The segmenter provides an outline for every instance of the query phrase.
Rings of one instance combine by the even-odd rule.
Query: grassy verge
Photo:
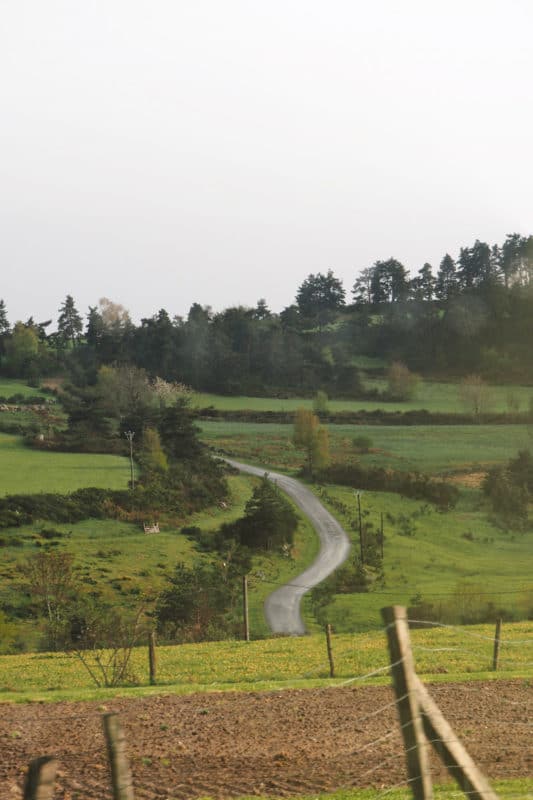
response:
[[[388,683],[388,655],[383,631],[370,634],[334,635],[333,644],[337,680],[330,680],[324,635],[278,637],[250,642],[231,641],[158,647],[158,687],[148,687],[147,647],[139,647],[133,651],[131,664],[138,686],[115,689],[96,689],[79,659],[71,655],[48,653],[26,654],[0,657],[0,701],[44,701],[98,699],[117,695],[138,696],[155,692],[187,693],[197,691],[254,690],[322,685]],[[533,622],[505,625],[502,639],[501,668],[497,673],[491,672],[494,626],[451,627],[412,631],[412,638],[417,670],[427,681],[502,678],[533,679]]]

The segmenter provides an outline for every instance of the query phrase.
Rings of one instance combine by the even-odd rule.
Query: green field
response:
[[[507,609],[508,613],[522,619],[533,613],[533,580],[531,573],[532,532],[518,533],[501,529],[491,522],[485,509],[479,508],[474,493],[465,493],[456,510],[442,514],[421,502],[386,493],[363,492],[361,496],[362,510],[378,530],[384,513],[384,584],[376,584],[369,593],[337,595],[334,602],[328,609],[328,619],[341,631],[353,631],[369,629],[380,625],[379,609],[387,603],[413,605],[412,599],[416,594],[433,603],[439,620],[454,619],[493,603],[495,610]],[[358,552],[358,532],[351,530],[350,521],[356,517],[356,501],[352,489],[327,486],[327,495],[339,500],[351,510],[347,517],[323,500],[353,538],[354,552]],[[400,514],[409,517],[414,526],[413,536],[405,536],[399,521]],[[387,514],[393,515],[394,522],[389,521]]]
[[[217,555],[198,551],[194,541],[180,532],[183,525],[200,527],[204,531],[216,530],[222,523],[233,521],[244,514],[244,507],[252,492],[255,480],[248,475],[228,478],[230,492],[225,509],[214,507],[182,519],[160,520],[160,534],[145,534],[140,525],[112,519],[89,519],[73,524],[48,523],[36,521],[33,525],[1,530],[0,535],[2,550],[0,601],[23,608],[29,602],[17,567],[50,541],[41,532],[52,529],[59,534],[54,540],[54,550],[72,552],[81,589],[86,592],[97,591],[105,598],[119,606],[127,607],[141,602],[141,597],[151,601],[162,588],[166,577],[179,561],[189,564],[205,559],[211,562]],[[249,577],[249,596],[250,628],[255,637],[269,634],[262,608],[265,598],[277,585],[287,581],[305,569],[318,552],[318,540],[308,522],[302,518],[295,534],[293,553],[290,559],[278,554],[255,555],[253,572]],[[19,628],[28,646],[37,644],[39,631],[31,625]]]
[[[328,407],[331,412],[368,410],[405,411],[423,409],[433,412],[462,413],[470,413],[470,409],[464,406],[459,396],[459,385],[455,383],[445,383],[426,381],[421,381],[414,397],[408,401],[363,400],[347,399],[329,400]],[[275,398],[235,396],[225,396],[202,393],[193,393],[192,404],[202,409],[211,406],[223,410],[239,410],[293,412],[299,407],[312,408],[312,398]],[[488,387],[489,402],[486,409],[491,412],[505,412],[510,410],[510,404],[515,410],[528,411],[530,402],[533,398],[533,387],[529,386],[510,385]],[[367,389],[376,389],[383,392],[386,388],[386,381],[378,379],[366,380]]]
[[[27,384],[15,379],[0,378],[0,396],[7,398],[14,395],[19,394],[25,397],[34,396],[38,396],[46,397],[38,388],[28,386]]]
[[[375,464],[405,471],[418,470],[433,474],[447,474],[451,472],[474,470],[507,461],[521,449],[533,446],[533,427],[521,425],[402,426],[328,425],[331,456],[335,459],[359,458],[362,464]],[[293,426],[274,423],[205,422],[200,425],[204,440],[213,447],[223,450],[227,454],[266,467],[292,471],[301,467],[305,456],[292,445]],[[355,450],[352,439],[357,436],[369,436],[373,444],[371,454],[360,455]]]
[[[412,800],[413,795],[410,789],[385,789],[376,796],[376,789],[345,789],[330,793],[324,793],[309,795],[300,795],[294,800],[376,800],[380,797],[386,796],[388,800]],[[527,778],[523,779],[498,781],[491,780],[490,784],[502,800],[509,798],[524,800],[531,800],[533,796],[533,779]],[[454,800],[467,796],[458,791],[457,783],[451,783],[440,785],[433,785],[433,795],[436,800]],[[251,798],[237,798],[237,800],[268,800],[258,795]]]
[[[96,487],[114,489],[122,489],[127,487],[130,476],[129,459],[113,455],[66,453],[38,451],[24,446],[21,437],[0,433],[0,494],[29,494],[43,492],[70,492],[83,487]]]
[[[389,683],[389,657],[383,630],[367,635],[333,635],[333,651],[337,678],[330,680],[324,635],[281,637],[251,642],[228,641],[158,647],[158,687],[148,688],[148,670],[146,647],[135,648],[132,659],[133,673],[138,687],[95,691],[92,680],[77,657],[62,653],[39,653],[0,657],[0,701],[83,699],[119,695],[169,691],[182,693],[231,689],[252,690],[293,686],[330,685],[349,682],[355,686],[370,683]],[[417,671],[427,680],[458,680],[493,677],[532,677],[533,622],[503,625],[499,673],[491,672],[494,626],[451,627],[412,631],[412,639]]]

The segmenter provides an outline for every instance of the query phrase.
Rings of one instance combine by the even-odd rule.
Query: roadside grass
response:
[[[432,474],[446,474],[481,470],[506,461],[515,456],[519,449],[533,448],[533,427],[521,425],[396,426],[343,425],[328,424],[331,457],[335,460],[357,459],[363,464],[383,466],[405,471],[417,470]],[[200,425],[204,441],[225,454],[269,468],[295,472],[304,463],[304,454],[292,445],[293,426],[287,424],[202,421]],[[373,446],[368,454],[358,453],[353,443],[354,438],[361,436],[370,437]]]
[[[327,609],[328,620],[340,631],[373,629],[381,625],[379,609],[388,604],[414,605],[416,595],[433,604],[438,619],[444,620],[479,613],[491,603],[495,617],[504,612],[504,616],[524,618],[533,613],[533,580],[530,567],[532,532],[520,533],[499,528],[489,520],[485,509],[479,507],[475,493],[464,492],[456,510],[445,513],[438,512],[428,504],[389,493],[362,492],[361,504],[365,520],[372,523],[376,532],[380,527],[382,513],[384,517],[384,583],[376,582],[368,593],[336,595],[333,603]],[[345,487],[328,486],[322,501],[339,520],[352,539],[352,554],[359,553],[359,532],[353,529],[357,516],[355,492]],[[327,501],[339,501],[349,508],[348,515],[341,513]],[[413,535],[406,535],[400,516],[414,526]]]
[[[425,409],[431,412],[456,413],[470,413],[471,409],[463,403],[460,397],[460,383],[445,383],[421,380],[413,398],[407,401],[387,401],[381,398],[374,400],[361,400],[346,398],[328,400],[328,406],[331,412],[368,410],[407,411]],[[312,397],[291,397],[287,398],[265,397],[227,396],[204,393],[194,393],[192,397],[193,405],[200,408],[212,406],[221,410],[233,410],[293,412],[299,407],[312,408]],[[487,388],[488,401],[487,410],[491,412],[508,412],[512,406],[514,411],[528,411],[530,401],[533,397],[533,386],[509,385],[507,386],[491,386]],[[365,381],[367,389],[375,389],[381,392],[386,390],[387,382],[382,379],[369,379]]]
[[[0,700],[16,702],[103,699],[115,696],[141,696],[154,693],[190,693],[200,691],[244,690],[249,691],[311,686],[389,684],[389,659],[384,633],[381,629],[370,634],[345,634],[332,636],[336,678],[330,680],[324,635],[297,637],[277,637],[249,642],[229,641],[158,647],[158,686],[149,687],[147,647],[134,648],[130,662],[137,686],[108,689],[97,689],[77,656],[60,653],[37,653],[0,657]],[[502,637],[500,671],[491,672],[494,629],[492,625],[438,628],[411,631],[417,672],[427,681],[455,681],[497,678],[532,680],[533,621],[504,625]]]
[[[84,487],[98,487],[114,489],[122,489],[127,487],[130,474],[129,459],[119,456],[98,454],[61,453],[35,450],[25,447],[21,437],[8,434],[0,434],[0,494],[28,494],[44,492],[56,492],[65,493]]]

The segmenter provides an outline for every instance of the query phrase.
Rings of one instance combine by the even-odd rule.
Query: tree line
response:
[[[490,381],[529,382],[533,377],[528,345],[533,329],[533,236],[508,235],[502,245],[491,245],[478,240],[470,247],[462,247],[456,260],[446,253],[435,271],[427,262],[413,277],[397,259],[380,260],[360,272],[352,287],[352,303],[347,302],[345,289],[332,270],[308,275],[298,288],[294,302],[279,313],[273,313],[263,298],[253,307],[235,306],[218,312],[194,302],[186,317],[174,316],[164,308],[134,325],[125,307],[104,297],[83,318],[70,294],[60,306],[55,331],[51,332],[52,320],[9,323],[4,302],[0,301],[0,374],[38,381],[41,377],[66,372],[76,384],[93,384],[102,365],[132,364],[166,380],[182,382],[199,391],[228,394],[308,394],[324,388],[330,396],[366,397],[358,366],[364,358],[404,362],[411,370],[437,376],[462,376],[476,371]]]

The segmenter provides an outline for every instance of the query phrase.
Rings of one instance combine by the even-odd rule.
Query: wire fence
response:
[[[28,759],[37,742],[54,742],[53,752],[62,766],[57,785],[72,798],[104,797],[109,776],[101,721],[103,712],[118,709],[124,721],[138,798],[193,797],[195,784],[201,793],[224,793],[234,796],[260,792],[262,784],[269,793],[295,794],[298,786],[304,791],[330,787],[331,773],[348,787],[374,787],[373,798],[410,796],[413,780],[404,774],[407,752],[402,746],[401,735],[409,723],[398,724],[396,709],[407,694],[392,699],[388,686],[373,685],[363,697],[359,688],[385,680],[389,672],[404,663],[404,657],[391,664],[381,631],[374,634],[333,637],[334,658],[341,677],[326,681],[330,699],[324,701],[311,732],[311,743],[305,739],[315,697],[280,692],[246,695],[233,728],[229,721],[231,708],[236,705],[235,695],[206,695],[200,698],[140,698],[128,706],[125,701],[111,698],[103,704],[12,706],[0,719],[1,743],[16,754],[6,761],[8,775],[20,785],[20,758]],[[526,679],[505,682],[497,689],[480,694],[470,683],[455,689],[441,687],[450,720],[476,754],[480,766],[500,778],[529,775],[533,761],[532,728],[533,695]],[[485,628],[468,629],[430,622],[413,631],[413,655],[441,659],[473,656],[484,665],[495,642]],[[299,654],[296,645],[308,643],[312,637],[301,639],[272,639],[268,641],[228,643],[238,659],[253,661],[253,648],[265,649],[267,662],[283,653],[285,665]],[[514,668],[513,653],[532,652],[533,634],[523,625],[505,627],[499,643]],[[323,679],[330,665],[323,648],[313,653],[313,667],[289,671],[293,682]],[[195,648],[207,654],[210,646],[189,645],[158,649],[158,662],[164,680],[173,671],[165,661],[173,650],[178,660]],[[500,798],[533,797],[533,788],[514,789],[512,784],[502,784],[498,792]],[[282,752],[288,723],[297,728],[286,755],[279,762],[273,748]],[[356,669],[361,652],[371,653],[372,669]],[[310,756],[321,759],[323,774],[309,774]],[[442,797],[478,796],[474,793],[445,790]],[[449,740],[444,737],[429,738],[428,745],[446,745]],[[336,717],[343,708],[346,712],[343,724]],[[264,667],[253,673],[254,680],[264,674]],[[297,705],[286,711],[289,696]],[[272,704],[279,699],[279,708],[273,715]],[[216,751],[207,744],[209,738],[216,742]],[[219,680],[203,685],[218,688]],[[62,661],[70,666],[74,661],[70,656]],[[324,743],[315,742],[318,729]],[[209,658],[204,659],[204,669],[209,670]],[[10,764],[16,764],[15,777],[10,770]],[[201,732],[192,737],[193,725]],[[448,645],[449,637],[454,637],[456,644]],[[302,714],[306,725],[297,722]]]

